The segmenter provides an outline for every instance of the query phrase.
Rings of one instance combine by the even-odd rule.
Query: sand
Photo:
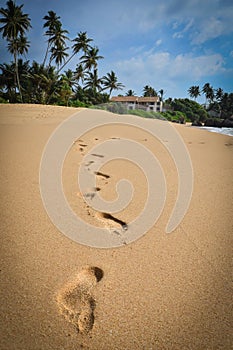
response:
[[[52,224],[42,204],[39,185],[39,167],[44,147],[50,135],[60,123],[78,110],[71,108],[34,105],[0,105],[1,175],[0,187],[1,195],[1,237],[0,260],[1,293],[0,350],[76,349],[107,350],[115,349],[134,350],[138,349],[201,350],[231,349],[233,345],[232,324],[232,246],[233,220],[232,216],[233,198],[233,138],[193,128],[187,125],[174,125],[184,141],[191,157],[194,173],[194,187],[189,209],[180,225],[170,234],[165,233],[166,223],[176,200],[178,179],[173,161],[162,145],[144,132],[132,127],[99,128],[85,135],[73,145],[64,164],[63,175],[64,191],[73,210],[86,221],[99,227],[111,227],[119,225],[86,205],[76,184],[77,168],[83,156],[92,146],[112,137],[129,137],[149,148],[159,159],[165,172],[168,190],[165,207],[158,221],[145,235],[136,241],[118,248],[100,249],[85,246],[71,240],[63,234]],[[122,177],[131,180],[135,188],[134,197],[131,204],[116,217],[128,224],[140,212],[146,197],[147,185],[142,172],[127,160],[105,164],[101,172],[111,177],[98,176],[97,185],[103,197],[109,200],[116,198],[115,184]]]

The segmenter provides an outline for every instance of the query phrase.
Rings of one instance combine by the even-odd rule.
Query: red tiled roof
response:
[[[139,102],[137,103],[144,102],[159,102],[159,100],[160,100],[158,96],[154,97],[147,97],[129,96],[113,96],[111,99],[112,102],[126,102],[130,103],[131,101],[132,103]]]
[[[137,96],[115,96],[111,98],[111,101],[116,102],[135,102],[139,99],[138,98]]]

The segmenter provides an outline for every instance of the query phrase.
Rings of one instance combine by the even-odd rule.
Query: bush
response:
[[[114,102],[111,102],[107,103],[96,105],[91,106],[91,108],[95,109],[99,109],[104,110],[117,114],[127,114],[127,110],[125,106],[121,103]]]
[[[156,119],[163,120],[165,119],[163,115],[161,114],[163,113],[160,113],[152,111],[145,111],[140,109],[137,109],[133,110],[129,110],[128,109],[127,114],[138,116],[145,118]]]
[[[0,96],[0,103],[7,104],[5,103],[9,103],[10,102],[4,99],[4,98]]]
[[[172,107],[175,113],[176,112],[182,112],[184,117],[186,121],[192,121],[192,122],[196,120],[203,122],[204,122],[208,115],[205,109],[200,105],[196,102],[188,99],[184,99],[174,99],[174,101],[172,101]]]
[[[79,108],[78,107],[82,108],[86,108],[90,106],[89,104],[78,100],[73,100],[75,101],[69,101],[69,106],[71,107],[75,107]]]
[[[164,117],[169,121],[177,122],[183,124],[185,123],[187,119],[186,115],[182,112],[178,111],[165,111],[167,112],[162,112],[163,117]]]

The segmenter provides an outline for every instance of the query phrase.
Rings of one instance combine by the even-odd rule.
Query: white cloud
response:
[[[77,22],[79,26],[82,30],[88,30],[95,38],[101,42],[110,41],[116,38],[120,38],[124,35],[140,34],[144,34],[170,26],[175,33],[175,37],[180,37],[185,33],[189,33],[194,44],[198,43],[202,43],[210,39],[233,31],[232,21],[233,5],[232,1],[222,0],[162,0],[133,0],[133,7],[131,2],[126,2],[122,0],[115,1],[102,0],[95,2],[88,0],[84,3],[71,0],[74,10],[70,11],[71,6],[64,9],[62,16],[65,20],[67,24]]]
[[[172,37],[175,39],[180,39],[184,37],[183,33],[181,32],[175,32]]]
[[[173,62],[173,69],[170,76],[179,77],[183,76],[195,80],[199,80],[206,76],[211,76],[221,72],[225,72],[224,66],[224,62],[223,58],[220,54],[204,55],[195,57],[190,54],[184,55],[179,55],[174,58]]]
[[[199,32],[193,33],[193,38],[192,43],[195,44],[201,44],[207,41],[208,40],[216,38],[224,34],[225,28],[224,23],[220,21],[220,20],[213,17],[211,18],[206,19],[205,23],[200,24]]]
[[[162,39],[158,39],[156,42],[156,46],[160,46],[162,43]]]
[[[189,19],[182,30],[174,33],[173,36],[173,38],[177,38],[178,39],[183,38],[185,33],[189,31],[192,27],[194,23],[194,19],[192,18],[190,19]],[[177,27],[173,25],[173,28]]]
[[[219,54],[202,55],[196,56],[189,54],[182,54],[175,56],[168,52],[152,53],[151,52],[126,60],[119,61],[115,66],[120,78],[128,88],[132,88],[140,94],[144,85],[148,84],[153,86],[156,90],[162,88],[168,91],[170,95],[176,96],[179,91],[179,87],[183,94],[184,90],[183,84],[188,82],[193,83],[212,76],[216,74],[225,72],[223,57]]]

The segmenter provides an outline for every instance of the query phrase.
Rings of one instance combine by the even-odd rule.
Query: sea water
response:
[[[213,127],[206,127],[202,126],[204,127],[198,127],[199,129],[203,129],[208,131],[222,134],[230,136],[233,136],[233,128],[221,127],[223,128]]]

